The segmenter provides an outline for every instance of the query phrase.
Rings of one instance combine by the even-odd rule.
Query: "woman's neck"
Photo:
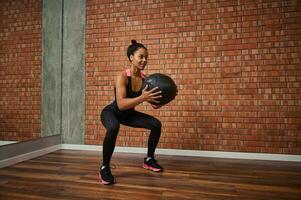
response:
[[[133,66],[131,66],[131,70],[132,76],[137,76],[135,77],[140,76],[140,69],[137,68]]]

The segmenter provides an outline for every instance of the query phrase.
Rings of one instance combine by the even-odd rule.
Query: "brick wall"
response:
[[[15,140],[22,141],[40,137],[40,84],[41,50],[41,30],[42,8],[42,0],[16,0],[14,1],[0,1],[0,89],[0,140]]]
[[[209,0],[195,1],[191,0],[183,1],[146,0],[138,1],[107,1],[87,0],[86,64],[86,144],[102,144],[105,131],[99,120],[100,109],[113,100],[113,89],[115,74],[129,65],[126,55],[126,49],[131,39],[135,39],[147,46],[149,50],[149,64],[145,74],[157,72],[169,74],[178,85],[179,93],[175,101],[158,110],[154,110],[146,104],[138,106],[138,110],[151,114],[159,118],[163,124],[163,132],[159,147],[181,149],[253,152],[301,154],[301,96],[300,91],[301,71],[301,4],[299,0],[279,1],[262,1],[233,0],[225,1]],[[119,134],[117,145],[124,146],[146,147],[148,133],[144,130],[122,127]]]

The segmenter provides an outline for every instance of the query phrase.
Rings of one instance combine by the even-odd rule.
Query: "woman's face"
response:
[[[147,50],[143,48],[139,48],[134,54],[130,56],[131,62],[134,66],[141,70],[143,70],[145,67],[147,63],[148,55],[148,54]]]

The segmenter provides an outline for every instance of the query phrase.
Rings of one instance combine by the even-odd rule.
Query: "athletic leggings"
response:
[[[120,111],[117,106],[116,102],[113,103],[105,107],[101,113],[101,121],[106,129],[106,134],[103,143],[103,165],[109,166],[112,154],[114,150],[117,137],[119,130],[121,124],[132,127],[143,128],[150,130],[150,133],[148,141],[148,147],[147,156],[152,157],[154,156],[154,153],[160,138],[161,132],[161,122],[154,117],[144,113],[139,112],[133,109],[128,110],[124,111]]]

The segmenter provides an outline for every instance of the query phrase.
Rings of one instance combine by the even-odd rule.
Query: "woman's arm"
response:
[[[146,91],[147,87],[142,90],[142,94],[140,96],[133,98],[126,98],[126,92],[127,76],[124,71],[117,76],[116,83],[116,99],[118,107],[121,110],[126,110],[134,107],[139,104],[143,103],[145,101],[152,101],[161,97],[160,93],[162,92],[160,91],[155,91],[159,88],[153,88],[152,90],[148,91]]]

